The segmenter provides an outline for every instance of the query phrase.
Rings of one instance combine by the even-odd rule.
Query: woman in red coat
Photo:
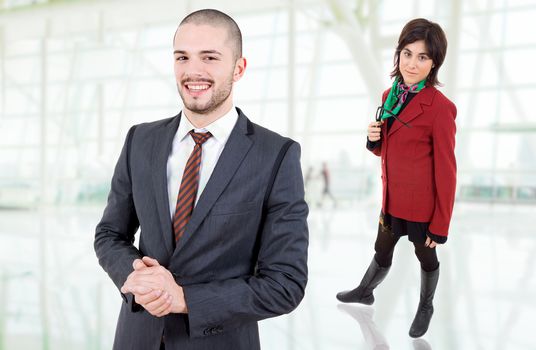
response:
[[[337,294],[337,299],[343,302],[355,302],[371,305],[374,301],[373,290],[385,277],[391,265],[394,248],[400,237],[406,235],[413,244],[421,266],[421,286],[419,306],[409,332],[411,337],[420,337],[426,333],[433,313],[432,303],[439,276],[439,265],[435,247],[446,242],[454,201],[456,181],[456,162],[454,152],[456,125],[455,127],[456,107],[452,102],[433,86],[439,85],[437,74],[445,58],[447,42],[444,32],[439,25],[424,19],[414,19],[406,24],[400,35],[394,58],[394,69],[390,76],[394,79],[392,87],[383,93],[382,106],[378,108],[377,121],[370,124],[368,128],[367,148],[381,158],[382,170],[383,199],[375,248],[376,253],[359,286],[355,289]]]

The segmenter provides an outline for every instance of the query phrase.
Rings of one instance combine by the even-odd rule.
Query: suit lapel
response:
[[[179,240],[174,255],[178,252],[195,233],[195,232],[203,221],[210,210],[230,181],[242,162],[244,158],[249,151],[253,143],[248,134],[253,133],[250,123],[246,116],[237,108],[239,115],[237,122],[230,135],[205,188],[202,193],[192,213],[190,220],[187,225],[183,237]]]
[[[435,94],[437,90],[433,87],[426,87],[419,92],[408,104],[403,110],[398,119],[406,123],[411,125],[411,121],[416,118],[422,114],[423,110],[421,105],[430,105]],[[401,128],[407,128],[403,123],[396,121],[391,127],[388,133],[388,137],[390,136]]]
[[[153,173],[152,174],[153,185],[159,218],[161,226],[162,237],[167,251],[171,255],[173,251],[173,234],[170,214],[169,209],[169,200],[167,186],[167,163],[173,140],[180,122],[181,114],[174,118],[159,129],[153,143],[153,148],[151,154],[153,155],[152,164]]]

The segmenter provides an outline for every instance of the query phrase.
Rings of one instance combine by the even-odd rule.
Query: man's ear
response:
[[[240,57],[236,62],[235,65],[233,77],[233,82],[236,82],[241,79],[244,74],[247,64],[247,62],[245,58],[244,57]]]

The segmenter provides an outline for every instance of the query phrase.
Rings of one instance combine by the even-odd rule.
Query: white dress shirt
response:
[[[195,145],[194,139],[188,134],[192,129],[196,132],[209,132],[213,135],[202,146],[202,156],[200,168],[200,176],[199,185],[195,202],[196,204],[208,181],[222,152],[227,141],[238,119],[238,114],[234,104],[229,112],[212,123],[201,129],[198,129],[193,126],[186,115],[183,110],[179,126],[173,140],[172,147],[167,163],[167,178],[169,205],[171,218],[174,216],[176,204],[184,169],[188,159]]]

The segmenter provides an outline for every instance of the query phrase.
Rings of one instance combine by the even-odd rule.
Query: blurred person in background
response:
[[[369,124],[368,131],[367,148],[376,155],[381,157],[383,196],[374,256],[358,287],[352,290],[338,293],[337,299],[345,303],[353,302],[371,305],[374,301],[373,290],[383,281],[391,266],[394,248],[401,236],[407,236],[414,246],[421,268],[420,300],[415,317],[409,331],[410,337],[419,338],[427,332],[433,312],[433,300],[439,277],[439,263],[436,251],[437,246],[446,242],[453,209],[456,183],[456,161],[454,152],[456,128],[455,124],[456,106],[434,86],[439,85],[438,72],[446,56],[447,40],[441,26],[425,19],[414,19],[406,24],[400,35],[394,57],[394,69],[390,75],[394,80],[392,86],[382,94],[382,105],[377,110],[376,121]]]
[[[326,198],[330,199],[335,209],[337,205],[336,200],[331,191],[331,173],[329,168],[327,162],[324,161],[322,164],[321,173],[320,173],[322,180],[323,187],[322,190],[322,195],[321,199],[319,203],[319,207],[322,207],[324,203]]]
[[[242,39],[240,30],[232,18],[218,10],[199,10],[182,19],[174,38],[174,68],[178,91],[183,102],[182,112],[174,117],[132,127],[129,131],[113,175],[108,202],[96,231],[94,245],[99,262],[121,293],[123,300],[115,334],[114,349],[155,349],[198,350],[207,349],[252,350],[260,348],[257,321],[291,312],[302,300],[307,282],[308,208],[305,202],[299,144],[253,123],[233,104],[232,87],[244,74],[247,62],[242,56]],[[134,246],[134,235],[140,227],[139,249]]]

